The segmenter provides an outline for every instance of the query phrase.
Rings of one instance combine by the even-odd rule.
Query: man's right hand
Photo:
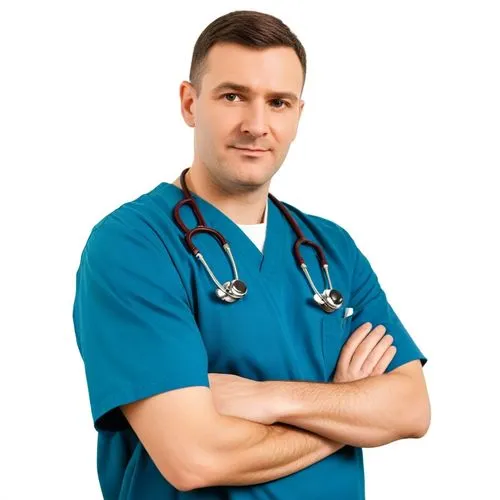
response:
[[[349,382],[371,376],[379,375],[383,374],[393,358],[396,352],[396,347],[391,345],[393,340],[391,335],[385,334],[386,329],[382,324],[372,329],[372,323],[364,323],[354,331],[344,345],[342,349],[332,382],[336,383]]]

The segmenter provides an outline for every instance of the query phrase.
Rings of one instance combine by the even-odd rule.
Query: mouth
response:
[[[242,148],[234,146],[229,146],[232,148],[245,154],[256,156],[262,155],[270,150],[267,149],[262,149]]]

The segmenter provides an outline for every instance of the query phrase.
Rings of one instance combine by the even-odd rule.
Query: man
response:
[[[337,498],[345,500],[364,499],[363,447],[380,446],[398,439],[423,437],[429,426],[430,408],[422,367],[427,361],[391,308],[373,270],[346,230],[332,222],[283,203],[305,236],[322,247],[334,282],[312,294],[311,288],[325,278],[312,246],[300,246],[312,284],[297,264],[293,250],[297,236],[279,204],[268,199],[270,181],[282,164],[296,135],[304,103],[301,98],[306,72],[305,50],[292,32],[276,17],[252,11],[235,11],[216,20],[203,31],[195,45],[189,80],[180,86],[181,110],[186,124],[194,129],[194,161],[183,179],[207,226],[218,230],[230,243],[242,297],[234,299],[223,284],[216,288],[213,277],[225,278],[233,269],[214,234],[199,233],[192,238],[215,276],[190,253],[178,216],[189,229],[202,222],[184,205],[175,216],[175,207],[185,196],[180,178],[164,184],[113,211],[94,227],[84,249],[78,274],[74,311],[75,329],[86,372],[94,424],[98,433],[98,472],[104,499],[247,498],[308,499]]]

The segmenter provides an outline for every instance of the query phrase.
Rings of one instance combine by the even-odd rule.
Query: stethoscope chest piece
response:
[[[225,282],[222,286],[224,290],[222,290],[218,287],[215,291],[216,295],[223,301],[233,303],[245,296],[247,292],[247,286],[242,280],[238,279],[233,279],[233,280]]]
[[[315,293],[313,297],[314,300],[325,312],[330,313],[340,308],[343,302],[343,298],[340,292],[336,290],[331,289],[327,289],[321,294]]]

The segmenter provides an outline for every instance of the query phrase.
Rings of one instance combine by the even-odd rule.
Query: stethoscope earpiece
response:
[[[187,187],[185,177],[190,168],[186,168],[181,174],[180,179],[185,198],[178,202],[174,208],[174,219],[185,235],[185,240],[189,249],[205,268],[217,287],[215,293],[223,302],[232,303],[238,301],[247,294],[248,289],[245,283],[239,279],[237,268],[228,243],[220,232],[207,226],[203,217],[195,201]],[[294,247],[294,255],[297,263],[303,271],[314,293],[313,299],[325,312],[330,313],[338,309],[343,304],[343,298],[339,291],[332,289],[331,281],[328,270],[328,264],[322,248],[311,240],[306,239],[299,226],[282,203],[269,193],[269,197],[276,204],[296,233],[297,237]],[[210,234],[217,239],[229,258],[233,272],[234,279],[221,284],[217,279],[201,253],[192,242],[192,238],[195,234],[203,232]],[[310,276],[303,258],[300,253],[300,247],[303,244],[313,247],[317,254],[327,279],[329,288],[320,293],[315,286]],[[198,224],[195,228],[189,230],[180,217],[180,208],[184,205],[190,205],[196,217]]]

